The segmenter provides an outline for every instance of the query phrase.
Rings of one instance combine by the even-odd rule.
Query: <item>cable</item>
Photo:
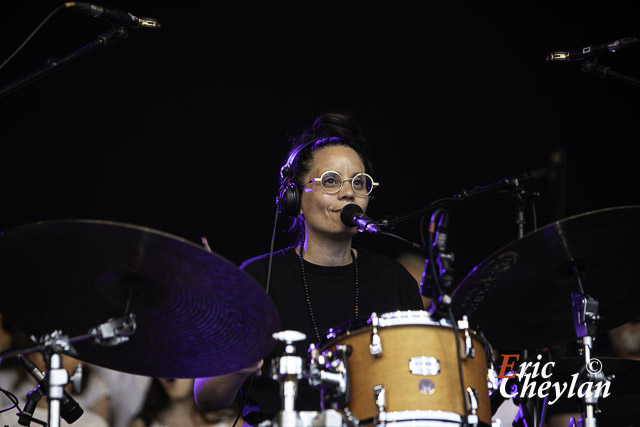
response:
[[[276,207],[275,214],[274,225],[270,244],[270,248],[268,262],[267,279],[265,289],[268,296],[269,290],[271,274],[272,261],[274,250],[275,237],[277,228],[278,217],[279,211],[278,207]]]
[[[449,304],[447,304],[447,314],[452,325],[456,347],[458,373],[463,402],[464,414],[463,426],[467,426],[469,412],[467,398],[467,394],[464,383],[462,361],[459,332],[457,322]],[[446,213],[442,207],[432,213],[429,229],[428,250],[429,262],[436,288],[440,296],[440,303],[445,295],[440,282],[440,273],[436,267],[434,248],[435,225],[439,215]]]
[[[40,29],[50,18],[62,9],[68,7],[66,3],[61,5],[60,5],[53,10],[36,28],[21,44],[0,66],[0,70],[6,66],[13,57],[19,53],[30,40]]]
[[[265,291],[267,295],[269,295],[269,291],[271,276],[272,262],[274,251],[275,238],[277,227],[279,210],[277,206],[275,212],[274,225],[270,245],[268,261],[267,278],[265,287]],[[235,427],[242,413],[245,403],[248,399],[252,384],[254,375],[252,374],[250,378],[248,387],[247,388],[246,396],[243,397],[241,403],[241,408],[232,426]]]
[[[407,244],[413,248],[414,249],[425,249],[422,247],[418,244],[410,241],[404,238],[394,234],[387,232],[383,232],[381,231],[377,234],[383,235],[397,239]]]
[[[18,409],[18,410],[21,414],[22,410],[19,407],[19,401],[17,397],[12,393],[7,390],[3,389],[5,388],[0,387],[0,392],[1,392],[7,396],[7,398],[14,404],[11,406],[0,410],[0,413],[2,413],[10,410],[14,408]]]

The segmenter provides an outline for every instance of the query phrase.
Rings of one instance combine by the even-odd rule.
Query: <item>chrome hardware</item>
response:
[[[474,349],[470,331],[468,319],[466,315],[462,319],[458,321],[458,329],[464,331],[465,338],[464,342],[465,350],[465,358],[475,358],[475,349]]]
[[[478,400],[477,390],[470,388],[472,387],[467,387],[467,392],[469,399],[470,415],[476,415],[479,407]]]
[[[382,356],[382,351],[383,351],[380,337],[379,337],[377,329],[379,325],[379,319],[374,311],[371,316],[370,321],[371,319],[372,329],[371,338],[369,348],[370,354],[377,358]]]
[[[384,412],[385,410],[385,389],[384,385],[377,385],[373,387],[374,395],[374,401],[380,413]]]
[[[344,395],[348,390],[348,372],[347,357],[351,350],[348,345],[337,345],[334,352],[327,350],[320,354],[314,344],[311,344],[309,350],[310,357],[309,370],[309,385],[314,388],[329,387],[341,395]]]

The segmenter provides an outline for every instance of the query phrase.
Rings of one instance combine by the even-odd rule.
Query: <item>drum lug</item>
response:
[[[490,361],[487,375],[488,389],[493,392],[497,391],[499,387],[499,383],[496,372],[494,366],[492,362],[491,363]]]
[[[470,387],[467,387],[467,392],[469,400],[469,405],[470,415],[477,415],[477,411],[479,408],[478,399],[478,395],[477,390],[474,389]]]
[[[460,330],[464,330],[465,338],[465,358],[475,358],[475,351],[472,340],[471,335],[469,331],[469,324],[467,316],[463,316],[463,320],[458,321],[458,327]]]
[[[385,400],[386,398],[385,393],[385,389],[384,385],[376,385],[373,387],[374,397],[374,401],[379,411],[379,413],[381,413],[385,412]]]
[[[372,314],[370,319],[372,326],[371,338],[369,348],[370,354],[377,358],[382,357],[382,353],[383,351],[380,337],[379,337],[377,329],[379,325],[379,319],[374,311]]]

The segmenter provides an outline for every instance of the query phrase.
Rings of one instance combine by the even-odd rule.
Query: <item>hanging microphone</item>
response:
[[[550,62],[555,61],[562,61],[579,62],[594,57],[610,53],[614,53],[619,50],[629,48],[640,44],[640,38],[627,37],[609,42],[595,44],[580,48],[568,51],[563,51],[551,52],[546,55],[546,60]]]
[[[435,243],[434,244],[440,252],[444,252],[446,249],[447,240],[448,236],[448,231],[449,215],[446,210],[442,210],[442,216],[438,224],[436,235]],[[435,226],[435,222],[432,222],[432,225],[429,226]]]
[[[37,385],[35,389],[31,391],[27,394],[26,401],[23,411],[20,413],[19,417],[18,424],[26,426],[29,426],[33,418],[33,414],[43,394],[41,389],[41,385]]]
[[[363,232],[365,231],[374,234],[381,232],[379,223],[364,214],[362,208],[356,204],[349,204],[344,206],[340,214],[340,219],[346,226],[353,227],[357,227],[359,232]]]
[[[122,25],[134,29],[151,29],[155,30],[160,29],[161,25],[155,18],[138,17],[130,13],[116,9],[111,9],[89,3],[81,2],[68,2],[64,4],[68,8],[74,8],[83,13],[91,16],[100,18],[113,24]]]
[[[66,422],[70,424],[76,421],[84,412],[77,402],[64,390],[60,406],[60,415]],[[46,377],[31,360],[24,356],[19,358],[25,370],[37,381],[40,386],[42,393],[46,393]]]

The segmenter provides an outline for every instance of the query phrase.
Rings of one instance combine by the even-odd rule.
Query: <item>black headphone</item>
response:
[[[295,183],[294,179],[296,175],[297,171],[293,166],[296,159],[299,154],[310,145],[323,141],[336,140],[341,140],[341,138],[333,137],[325,137],[310,140],[306,143],[300,145],[293,150],[289,156],[286,163],[280,168],[280,187],[277,199],[276,201],[279,211],[289,216],[294,218],[299,215],[301,207],[301,197],[300,190]]]

